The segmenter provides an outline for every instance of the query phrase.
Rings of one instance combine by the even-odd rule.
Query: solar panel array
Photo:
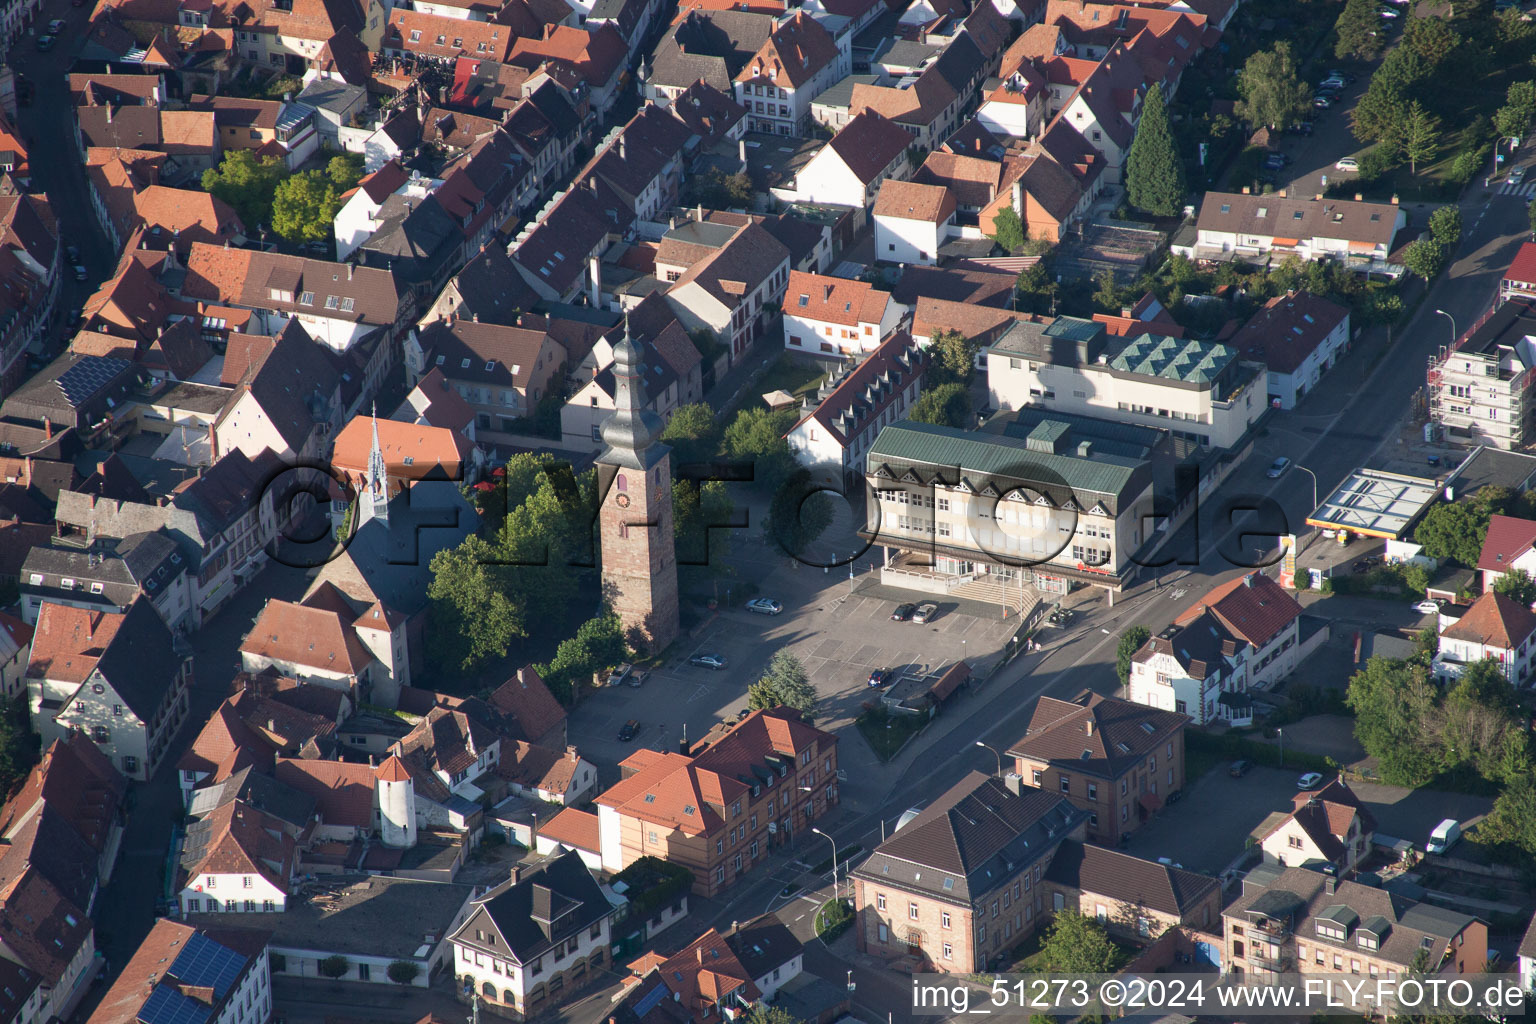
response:
[[[212,987],[216,999],[222,999],[238,978],[246,963],[245,957],[209,939],[200,933],[193,933],[172,965],[169,974],[187,985]]]
[[[69,404],[77,408],[93,397],[112,382],[114,378],[132,365],[129,361],[113,357],[85,356],[59,376],[55,382]]]
[[[212,1008],[198,1002],[165,985],[160,985],[155,988],[137,1014],[137,1019],[143,1024],[204,1024],[212,1016]]]

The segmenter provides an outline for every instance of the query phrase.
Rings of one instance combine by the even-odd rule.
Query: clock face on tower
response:
[[[622,508],[627,508],[630,504],[630,499],[628,495],[624,494],[619,494],[615,500],[617,505]]]

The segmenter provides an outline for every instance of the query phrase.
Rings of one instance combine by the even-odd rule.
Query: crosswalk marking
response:
[[[1507,181],[1498,188],[1498,195],[1509,196],[1513,195],[1528,199],[1536,195],[1536,180],[1516,185]]]

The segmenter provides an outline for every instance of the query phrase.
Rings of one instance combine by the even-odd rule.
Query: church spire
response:
[[[624,319],[624,337],[614,348],[613,372],[615,411],[601,427],[601,437],[608,448],[599,461],[643,469],[648,465],[645,454],[662,432],[663,424],[660,417],[647,406],[644,378],[643,348],[630,336],[629,321],[627,312]]]
[[[370,519],[388,519],[389,486],[387,468],[380,440],[375,402],[372,409],[372,442],[360,505],[359,526]]]

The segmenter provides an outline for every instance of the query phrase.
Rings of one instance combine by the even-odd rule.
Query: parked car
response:
[[[73,273],[76,280],[81,282],[86,281],[88,277],[88,273],[86,269],[82,264],[77,263],[73,265]]]
[[[1389,8],[1382,8],[1378,13],[1383,19],[1396,19],[1400,17],[1400,12]]]
[[[1314,108],[1321,110],[1325,110],[1332,106],[1332,100],[1327,95],[1320,95],[1314,98],[1313,104]]]
[[[1319,89],[1342,90],[1348,84],[1342,77],[1330,75],[1319,84]]]
[[[1323,774],[1315,772],[1309,772],[1300,776],[1297,781],[1297,788],[1302,791],[1311,790],[1317,787],[1323,781]]]
[[[892,621],[897,621],[901,622],[908,621],[913,615],[916,609],[916,605],[911,603],[904,603],[899,605],[893,611],[890,617]]]
[[[627,685],[633,687],[641,687],[648,675],[648,671],[637,668],[629,663],[622,663],[609,678],[609,686]]]
[[[1510,184],[1518,185],[1522,183],[1526,170],[1522,167],[1516,167],[1511,169],[1508,175],[1508,180]]]
[[[914,611],[912,621],[919,624],[926,624],[936,617],[938,610],[937,604],[932,603],[923,603]]]
[[[1344,171],[1355,172],[1359,171],[1359,165],[1357,159],[1350,157],[1345,157],[1336,162],[1335,169]]]
[[[1264,168],[1271,170],[1280,170],[1284,168],[1288,162],[1286,157],[1282,154],[1276,153],[1272,153],[1264,160]]]
[[[36,47],[39,51],[46,52],[52,49],[56,41],[56,36],[45,34],[38,37],[36,41]]]
[[[53,19],[48,24],[47,29],[48,33],[56,36],[62,32],[65,27],[65,22],[61,19]]]
[[[746,606],[749,611],[772,616],[780,614],[783,610],[782,604],[775,600],[767,598],[758,598],[747,602]]]
[[[868,687],[882,687],[888,684],[894,676],[894,670],[889,668],[879,668],[871,671],[867,684]]]
[[[80,262],[80,255],[78,247],[74,245],[67,245],[65,248],[65,253],[68,260],[72,265]]]
[[[635,720],[627,720],[621,728],[618,734],[618,740],[622,742],[627,742],[633,739],[637,734],[640,728],[640,724]]]
[[[1246,775],[1252,770],[1253,764],[1250,760],[1240,759],[1233,762],[1229,769],[1229,775],[1235,778],[1240,778]]]
[[[1438,602],[1426,599],[1415,603],[1411,606],[1412,610],[1421,614],[1438,614],[1440,610],[1440,606]]]
[[[1290,459],[1282,456],[1275,459],[1271,464],[1266,471],[1266,476],[1270,479],[1276,479],[1283,475],[1290,467],[1291,463]]]
[[[700,653],[689,657],[689,664],[698,667],[703,667],[718,671],[727,667],[728,662],[724,655],[713,653]]]
[[[1440,822],[1431,833],[1425,848],[1427,853],[1436,854],[1445,854],[1458,841],[1462,834],[1462,827],[1456,819],[1445,819]]]

